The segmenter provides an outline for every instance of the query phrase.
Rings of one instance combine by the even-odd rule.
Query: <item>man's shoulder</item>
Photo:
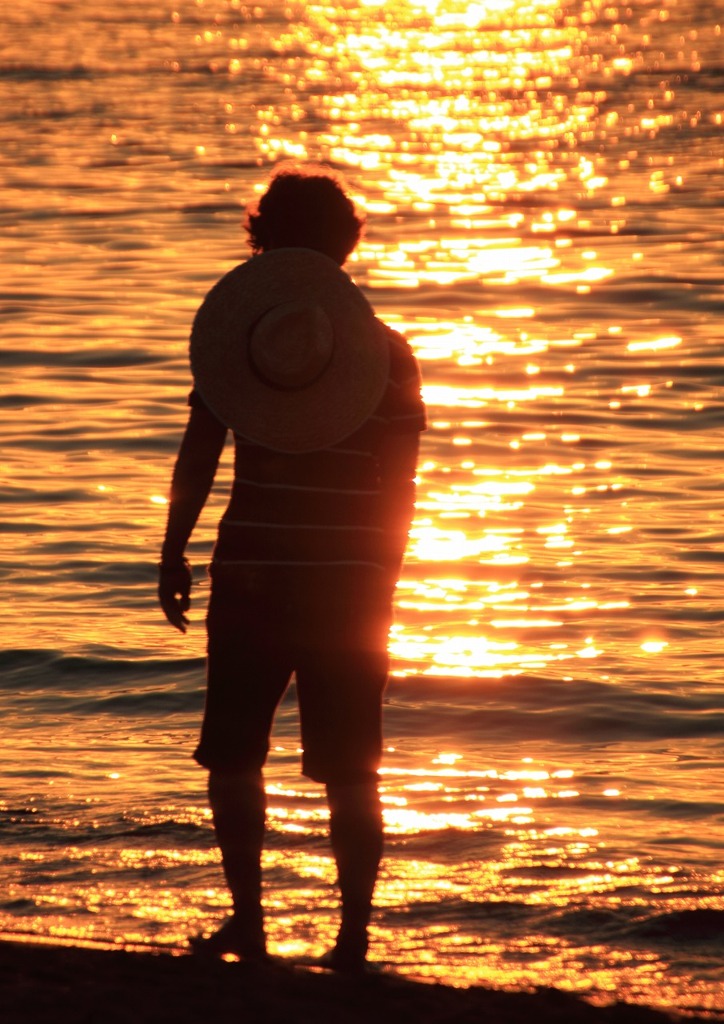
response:
[[[383,321],[377,317],[377,321],[386,334],[391,344],[404,348],[410,349],[408,340],[402,333]]]
[[[394,377],[406,371],[412,373],[416,372],[417,361],[412,348],[407,338],[399,331],[380,321],[389,341],[390,351],[391,375]]]

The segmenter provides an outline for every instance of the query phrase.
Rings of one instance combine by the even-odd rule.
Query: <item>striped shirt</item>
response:
[[[229,504],[221,520],[212,564],[220,566],[247,565],[370,565],[385,568],[385,523],[381,512],[378,452],[387,435],[417,432],[425,430],[425,411],[420,392],[420,375],[416,361],[406,340],[390,328],[390,370],[387,388],[374,414],[352,435],[330,448],[299,454],[275,452],[235,435],[234,480]],[[193,406],[204,406],[199,393],[193,390],[188,403]]]

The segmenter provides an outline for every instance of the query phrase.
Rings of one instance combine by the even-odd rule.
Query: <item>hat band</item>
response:
[[[284,302],[268,310],[252,327],[247,349],[250,366],[256,377],[266,385],[280,391],[298,391],[310,387],[328,370],[335,347],[333,326],[320,304],[301,301]]]
[[[319,368],[316,372],[308,374],[293,381],[284,381],[278,377],[274,378],[263,371],[256,363],[251,352],[249,352],[249,365],[255,377],[266,386],[277,391],[289,393],[306,389],[318,381],[325,373],[331,361],[331,354]]]

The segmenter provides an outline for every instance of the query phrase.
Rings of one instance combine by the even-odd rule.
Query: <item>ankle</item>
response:
[[[267,957],[265,931],[255,926],[251,927],[242,919],[233,916],[226,919],[216,931],[208,936],[196,936],[189,941],[193,952],[201,955],[218,957],[227,954],[232,954],[246,960],[265,960]]]
[[[324,965],[337,972],[355,974],[364,972],[366,968],[366,959],[368,948],[368,941],[366,933],[353,935],[340,931],[335,946],[322,958]]]
[[[333,950],[344,956],[364,960],[367,954],[369,943],[367,928],[363,926],[348,926],[344,924],[340,927]]]

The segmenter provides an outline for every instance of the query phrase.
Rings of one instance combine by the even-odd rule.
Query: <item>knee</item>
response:
[[[381,805],[379,795],[377,778],[367,781],[351,783],[327,783],[326,790],[331,817],[337,817],[349,815],[356,817],[363,816],[367,818],[381,819]]]
[[[220,770],[214,769],[209,771],[208,782],[208,789],[209,795],[212,800],[216,797],[223,797],[232,794],[255,792],[263,792],[264,788],[262,771],[258,769],[236,770]]]

